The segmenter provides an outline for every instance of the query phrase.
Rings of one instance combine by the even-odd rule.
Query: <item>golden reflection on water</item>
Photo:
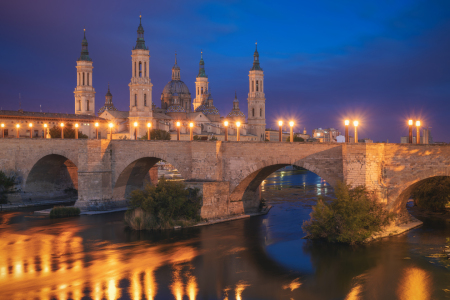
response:
[[[171,290],[176,300],[182,300],[183,296],[183,283],[181,277],[181,266],[179,265],[175,265],[172,277],[173,282],[171,286]]]
[[[236,300],[242,300],[241,295],[245,288],[250,286],[247,282],[243,281],[239,281],[237,285],[236,284],[235,292],[235,296]]]
[[[360,298],[360,294],[362,290],[362,286],[359,284],[354,286],[346,297],[345,300],[359,300]]]
[[[84,241],[81,237],[76,235],[76,230],[68,227],[62,229],[58,235],[47,234],[39,227],[33,229],[25,235],[9,232],[0,236],[0,281],[1,299],[54,299],[63,300],[70,299],[79,300],[85,296],[97,300],[105,299],[112,300],[120,298],[125,291],[118,284],[123,279],[129,279],[130,283],[128,293],[132,299],[143,299],[153,300],[157,293],[157,286],[154,273],[161,265],[188,262],[198,255],[195,249],[182,242],[173,244],[169,251],[161,246],[150,246],[144,243],[137,243],[131,247],[126,247],[122,244],[110,245],[106,243],[95,244],[91,241]],[[196,278],[189,270],[186,274],[186,288],[184,288],[181,272],[181,266],[179,272],[174,288],[177,299],[182,299],[185,290],[190,300],[197,298],[198,286]],[[86,244],[91,245],[90,249],[86,251]]]
[[[290,289],[290,291],[293,291],[298,288],[302,285],[299,280],[301,279],[297,278],[293,280],[290,284],[284,285],[283,284],[283,289]]]
[[[397,292],[399,299],[404,300],[426,300],[431,299],[431,280],[430,276],[428,272],[422,269],[415,267],[411,267],[404,270],[402,279],[401,278]]]

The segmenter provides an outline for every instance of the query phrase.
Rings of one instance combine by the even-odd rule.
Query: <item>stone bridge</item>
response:
[[[79,191],[76,205],[82,208],[105,202],[122,204],[131,190],[142,187],[149,175],[149,169],[162,159],[176,167],[189,186],[198,187],[203,195],[202,217],[209,218],[251,212],[258,208],[260,200],[260,184],[269,175],[282,167],[294,164],[305,168],[317,174],[333,186],[340,180],[353,186],[364,185],[377,194],[379,199],[392,211],[404,214],[406,210],[406,203],[415,184],[430,177],[450,175],[450,146],[394,144],[366,144],[245,142],[165,141],[94,140],[26,139],[0,139],[0,170],[16,174],[20,198],[27,199],[58,197],[75,189]]]

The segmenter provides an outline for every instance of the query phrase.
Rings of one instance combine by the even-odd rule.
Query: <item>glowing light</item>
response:
[[[189,124],[189,127],[193,128],[194,125],[191,121]]]
[[[358,121],[354,121],[353,124],[356,128],[359,124],[359,122]]]
[[[20,124],[18,124],[17,123],[16,128],[20,128]]]
[[[416,127],[420,127],[421,126],[421,122],[420,121],[416,121]]]
[[[345,300],[359,300],[360,298],[360,294],[362,290],[361,285],[357,285],[353,287],[350,292],[346,297]]]
[[[299,282],[299,278],[294,279],[290,284],[288,284],[283,286],[283,289],[290,289],[292,291],[298,288],[303,284]]]
[[[138,123],[136,122],[134,122],[134,127],[137,127],[138,125]]]
[[[283,121],[279,120],[281,121],[278,121],[278,125],[281,126],[283,125]]]
[[[132,284],[130,294],[132,294],[134,300],[140,300],[141,298],[141,292],[142,294],[141,288],[139,275],[141,275],[137,272],[134,272],[133,276],[132,277]]]
[[[4,126],[3,122],[1,125],[2,129]]]
[[[174,267],[173,278],[173,283],[171,286],[172,293],[174,296],[176,300],[182,300],[183,298],[183,285],[182,280],[180,274],[181,268],[180,266],[176,266]]]
[[[151,122],[147,123],[147,127],[150,128],[151,127],[151,123],[149,123]]]
[[[44,124],[44,128],[47,128],[47,124]]]
[[[189,297],[189,300],[195,300],[198,292],[198,289],[195,277],[191,275],[192,276],[189,276],[188,282],[186,288],[186,293]]]
[[[64,123],[61,123],[60,126],[63,127],[64,127]]]
[[[224,126],[228,126],[229,125],[228,121],[225,121],[224,124]]]
[[[32,123],[29,123],[29,127],[32,127],[33,126]]]
[[[153,271],[151,270],[146,270],[145,275],[145,292],[148,300],[153,300],[157,292],[157,287],[154,276],[153,275]]]
[[[236,121],[236,126],[239,127],[240,127],[241,123],[238,121],[237,123]]]
[[[97,123],[96,121],[95,126],[98,127],[99,125],[98,121]]]
[[[112,128],[114,126],[113,123],[109,123],[109,127]]]
[[[349,120],[345,120],[345,125],[348,126],[350,122]]]
[[[180,127],[181,123],[180,122],[176,122],[176,126],[179,127]]]
[[[79,124],[77,122],[75,125],[75,128],[78,128],[79,126]],[[46,127],[46,123],[44,126]]]
[[[293,127],[294,126],[294,122],[292,121],[289,122],[290,127]]]
[[[413,120],[409,120],[408,123],[408,125],[412,126],[413,124]]]

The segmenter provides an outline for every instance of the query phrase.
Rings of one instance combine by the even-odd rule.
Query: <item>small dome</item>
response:
[[[169,107],[166,111],[166,113],[174,113],[176,112],[180,113],[184,113],[186,112],[184,108],[182,106],[178,105],[173,105]]]
[[[168,82],[164,88],[162,93],[164,97],[165,96],[173,95],[174,93],[183,94],[190,94],[189,90],[187,86],[183,81],[179,80],[173,80],[169,82]]]
[[[245,114],[242,111],[238,110],[232,110],[228,115],[228,117],[241,117],[245,118]]]
[[[203,112],[203,110],[207,108],[206,107],[204,104],[201,104],[200,107],[199,105],[195,111],[196,112]]]
[[[112,103],[110,104],[106,104],[98,110],[98,114],[100,114],[104,112],[105,111],[117,111],[117,107],[116,109]]]
[[[206,107],[202,112],[206,115],[219,115],[219,112],[217,108],[213,106],[208,106],[210,107]]]

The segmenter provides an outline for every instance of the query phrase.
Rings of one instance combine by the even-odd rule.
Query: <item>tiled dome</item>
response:
[[[186,112],[184,108],[182,106],[178,105],[173,105],[169,107],[166,111],[166,113],[177,112],[181,112],[185,113]]]
[[[203,112],[206,108],[207,107],[203,104],[199,106],[198,106],[196,110],[194,111],[197,112]]]
[[[112,103],[110,104],[106,104],[98,110],[98,114],[100,114],[104,112],[105,111],[117,111],[117,107],[116,109]]]
[[[228,117],[244,117],[245,119],[245,115],[242,111],[238,110],[232,110],[228,115]]]
[[[219,115],[219,112],[217,108],[213,106],[208,106],[210,107],[206,107],[202,112],[206,115]]]

